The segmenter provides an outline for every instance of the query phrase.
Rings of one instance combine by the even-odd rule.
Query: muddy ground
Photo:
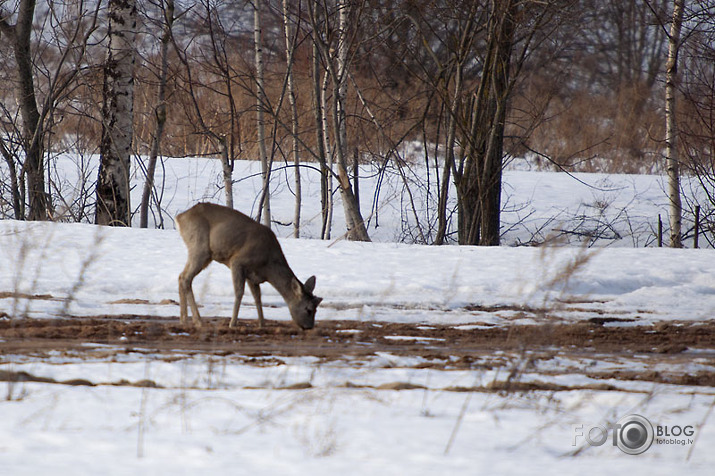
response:
[[[322,321],[313,330],[303,331],[290,322],[268,321],[265,328],[259,329],[255,320],[240,320],[236,328],[229,328],[226,318],[207,319],[199,330],[191,325],[181,325],[178,320],[135,315],[131,316],[106,316],[47,319],[0,319],[0,361],[7,361],[18,355],[43,356],[66,352],[74,354],[88,352],[95,358],[100,347],[106,359],[127,352],[157,353],[168,358],[175,354],[239,356],[249,365],[252,359],[269,357],[314,356],[324,361],[368,359],[381,351],[392,355],[420,357],[418,366],[445,369],[491,368],[495,366],[522,365],[559,357],[579,362],[620,361],[617,370],[593,371],[587,367],[564,369],[600,379],[634,380],[686,385],[715,387],[715,322],[660,322],[653,325],[634,325],[611,318],[597,318],[577,323],[536,325],[480,326],[417,325],[382,322]],[[698,362],[697,372],[689,365],[696,358]],[[649,369],[664,368],[668,370],[643,370],[643,363]],[[638,363],[630,371],[628,362]]]

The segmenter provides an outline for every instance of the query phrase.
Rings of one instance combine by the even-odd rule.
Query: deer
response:
[[[246,282],[253,296],[257,311],[259,329],[265,326],[261,297],[260,284],[267,281],[280,293],[288,306],[292,320],[303,330],[314,328],[316,309],[323,299],[313,295],[316,279],[314,275],[301,284],[289,266],[276,236],[271,229],[235,209],[211,203],[199,203],[176,216],[176,225],[188,251],[188,260],[178,279],[179,288],[180,320],[183,325],[188,323],[187,301],[191,308],[194,326],[201,327],[201,319],[192,288],[193,279],[213,261],[226,265],[231,271],[235,300],[229,327],[235,328]]]

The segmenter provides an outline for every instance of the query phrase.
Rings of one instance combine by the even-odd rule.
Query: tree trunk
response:
[[[314,117],[316,129],[316,153],[321,169],[321,212],[322,218],[321,239],[330,239],[331,235],[333,208],[333,160],[334,156],[331,150],[328,128],[328,87],[334,72],[332,68],[331,57],[325,38],[330,38],[331,33],[326,11],[321,16],[320,2],[316,0],[310,0],[308,10],[312,31],[312,60]],[[322,59],[325,64],[320,64]]]
[[[347,127],[345,106],[347,93],[348,65],[348,37],[347,33],[350,4],[344,0],[339,0],[337,5],[339,12],[339,27],[337,54],[337,69],[334,79],[333,117],[336,143],[338,177],[348,231],[347,235],[348,239],[358,241],[370,241],[369,236],[349,179],[347,163]]]
[[[147,167],[147,177],[145,182],[140,210],[140,228],[147,228],[148,224],[148,214],[149,204],[154,187],[154,181],[155,171],[166,120],[166,97],[168,62],[168,48],[171,37],[174,18],[174,0],[165,0],[164,19],[165,19],[164,32],[161,41],[161,68],[159,78],[157,105],[155,111],[156,125],[151,147],[150,155]]]
[[[479,85],[471,105],[470,132],[461,142],[466,145],[465,158],[455,176],[459,202],[459,244],[497,246],[500,241],[500,220],[504,130],[508,100],[510,92],[509,73],[516,16],[519,10],[519,2],[515,0],[503,2],[493,0],[488,24],[489,34],[486,57]]]
[[[673,15],[669,37],[669,43],[666,67],[665,97],[666,133],[666,169],[668,177],[668,193],[670,204],[669,214],[670,228],[670,246],[674,248],[682,247],[681,227],[682,213],[682,207],[680,193],[680,184],[679,161],[677,142],[676,99],[678,72],[678,54],[680,43],[680,36],[683,18],[684,0],[674,0]]]
[[[226,206],[230,208],[234,208],[233,185],[233,181],[232,177],[233,173],[233,161],[230,157],[226,136],[220,136],[218,140],[220,148],[222,168],[222,175],[224,183]]]
[[[24,169],[27,185],[26,189],[28,197],[29,207],[27,218],[31,220],[46,220],[48,216],[50,201],[45,189],[45,185],[43,153],[43,131],[41,117],[38,107],[34,87],[31,42],[31,37],[36,0],[21,0],[17,6],[17,21],[15,25],[10,25],[2,18],[0,26],[4,34],[10,38],[16,63],[16,73],[17,77],[16,92],[22,123],[22,147],[25,154]],[[23,207],[16,207],[16,212]],[[23,219],[24,215],[16,218]]]
[[[256,79],[256,102],[257,135],[258,147],[261,164],[263,184],[262,196],[260,202],[259,213],[259,220],[265,225],[271,227],[270,190],[270,169],[265,141],[265,124],[264,109],[266,105],[264,76],[263,55],[262,47],[261,0],[254,0],[254,37],[255,57]]]
[[[294,238],[300,238],[300,232],[301,205],[302,195],[299,146],[299,128],[298,111],[296,102],[295,89],[293,79],[293,72],[294,56],[296,40],[290,25],[289,4],[289,0],[283,0],[282,4],[283,8],[285,37],[286,43],[287,85],[291,116],[291,130],[293,141],[292,152],[293,150],[294,169],[295,185],[294,189],[295,197],[295,205],[293,222],[294,234]]]
[[[326,169],[326,175],[325,173],[327,187],[326,192],[327,196],[326,209],[326,215],[325,219],[326,223],[325,232],[323,238],[330,240],[333,221],[334,203],[333,185],[334,173],[334,160],[335,154],[334,150],[331,146],[328,131],[328,95],[329,75],[325,74],[321,85],[320,98],[320,114],[322,123],[320,127],[322,131],[323,141],[323,149],[327,158]]]
[[[327,166],[325,142],[326,131],[324,128],[324,102],[322,96],[320,57],[320,52],[314,38],[312,54],[313,93],[312,95],[314,116],[316,135],[316,153],[321,172],[321,214],[322,218],[321,233],[321,239],[329,239],[330,234],[329,227],[329,200],[330,196],[329,187],[329,177],[330,171]],[[312,5],[314,15],[317,15],[317,2]]]
[[[11,200],[13,208],[13,213],[16,220],[20,220],[24,219],[23,195],[18,178],[15,162],[15,156],[7,147],[3,138],[0,138],[0,151],[7,164],[9,173],[10,181]]]
[[[439,192],[438,209],[438,224],[436,236],[434,244],[442,246],[445,242],[447,230],[447,205],[449,194],[449,187],[451,171],[455,163],[456,129],[458,117],[458,108],[462,91],[462,65],[460,61],[456,66],[454,94],[449,113],[445,152],[445,159]]]
[[[97,188],[97,198],[95,222],[100,225],[123,226],[131,226],[130,187],[130,166],[133,131],[133,81],[135,50],[136,20],[136,7],[135,0],[109,0],[108,50],[104,73],[102,123],[102,135],[100,147],[101,158]]]

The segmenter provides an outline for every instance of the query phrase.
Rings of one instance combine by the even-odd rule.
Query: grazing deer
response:
[[[244,285],[247,281],[254,298],[258,315],[259,327],[265,326],[261,298],[260,284],[267,281],[281,294],[289,308],[292,319],[302,329],[313,329],[316,310],[322,299],[312,294],[315,286],[315,275],[308,278],[304,284],[299,281],[290,268],[274,233],[267,227],[231,208],[209,203],[200,203],[176,216],[176,224],[188,250],[188,259],[185,267],[179,277],[180,317],[182,323],[188,322],[187,299],[191,308],[195,325],[199,328],[201,321],[192,287],[193,279],[214,260],[227,266],[231,271],[235,294],[235,301],[229,326],[234,327],[237,322],[237,317],[244,292]]]

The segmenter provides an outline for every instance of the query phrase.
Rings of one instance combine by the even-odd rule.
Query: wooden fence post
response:
[[[696,205],[695,210],[695,214],[694,237],[694,248],[698,249],[699,245],[699,239],[700,217],[700,205]]]

